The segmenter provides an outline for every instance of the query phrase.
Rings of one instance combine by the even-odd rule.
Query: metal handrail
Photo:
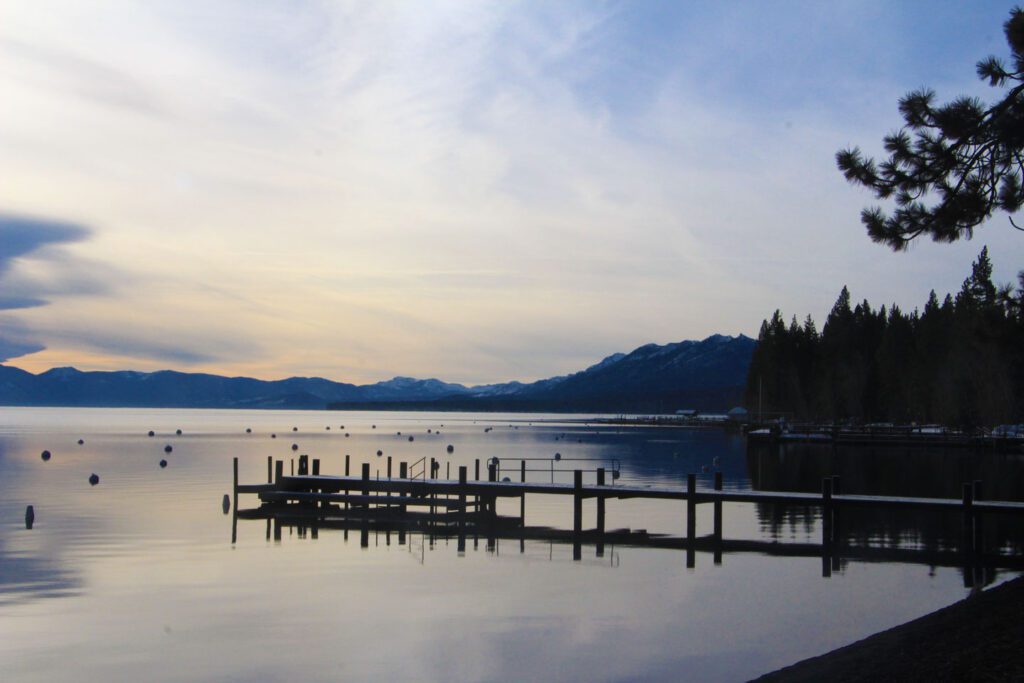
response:
[[[427,479],[426,474],[426,458],[424,456],[410,465],[408,472],[409,479],[413,479],[421,478],[425,481]],[[420,468],[420,474],[415,473],[418,465]]]

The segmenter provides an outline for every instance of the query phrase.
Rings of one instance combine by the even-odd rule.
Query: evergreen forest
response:
[[[780,310],[762,324],[747,379],[746,404],[754,416],[772,417],[829,422],[935,423],[969,429],[1022,421],[1024,389],[1024,271],[1018,277],[1018,286],[996,286],[992,280],[992,265],[986,248],[982,250],[958,293],[939,299],[933,289],[922,310],[905,313],[896,305],[874,309],[867,300],[852,306],[849,292],[845,285],[820,331],[810,315],[800,324],[795,317],[787,325]]]

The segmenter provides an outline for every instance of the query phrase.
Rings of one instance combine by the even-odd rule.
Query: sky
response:
[[[897,99],[912,88],[933,87],[942,102],[964,93],[992,102],[999,93],[976,79],[973,65],[987,55],[1007,56],[1002,26],[1015,2],[362,2],[0,1],[0,359],[34,373],[69,364],[84,370],[172,369],[275,379],[299,374],[365,384],[399,375],[471,383],[537,379],[579,370],[614,352],[717,334],[754,336],[773,311],[822,321],[845,284],[855,299],[914,309],[929,293],[957,291],[983,245],[988,245],[997,282],[1011,282],[1024,266],[1024,237],[1000,214],[976,231],[974,239],[949,245],[920,241],[901,254],[870,242],[859,220],[861,208],[878,203],[866,190],[848,185],[835,167],[834,152],[851,144],[879,156],[882,136],[900,127]]]

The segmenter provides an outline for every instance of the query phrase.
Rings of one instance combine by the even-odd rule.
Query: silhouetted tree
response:
[[[779,310],[763,323],[748,375],[747,404],[753,407],[762,396],[766,412],[804,418],[835,420],[940,422],[970,427],[1022,419],[1024,408],[1019,397],[1024,396],[1024,317],[1020,314],[1024,295],[1024,277],[1016,291],[1009,285],[998,289],[991,280],[992,266],[984,247],[955,298],[947,294],[942,304],[933,290],[921,313],[904,314],[897,305],[875,311],[866,300],[851,308],[850,291],[844,286],[819,335],[810,315],[801,326],[794,317],[787,327]]]
[[[884,147],[890,158],[878,165],[855,146],[836,153],[837,165],[848,181],[870,188],[879,199],[895,199],[897,207],[889,216],[880,207],[865,208],[860,215],[871,239],[901,251],[918,235],[929,235],[935,241],[950,242],[973,235],[973,230],[999,208],[1010,214],[1010,224],[1019,229],[1011,216],[1024,204],[1024,153],[1024,10],[1017,6],[1003,26],[1012,55],[1011,67],[991,55],[977,64],[977,75],[994,87],[1009,88],[1000,101],[987,108],[976,98],[962,96],[945,105],[935,105],[935,91],[924,89],[910,92],[898,102],[905,124],[901,130],[884,137]],[[937,200],[930,204],[925,203],[929,197]]]

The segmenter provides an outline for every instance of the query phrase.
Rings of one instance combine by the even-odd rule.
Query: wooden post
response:
[[[309,456],[305,454],[299,456],[299,461],[298,474],[301,476],[305,476],[309,474]]]
[[[983,522],[984,516],[981,514],[974,514],[974,527],[973,531],[974,541],[974,553],[980,556],[983,552],[984,539],[983,528]],[[983,483],[979,480],[973,480],[972,495],[974,501],[980,501],[982,497],[981,487]]]
[[[687,475],[687,535],[688,541],[692,543],[696,535],[696,475],[692,473]]]
[[[386,467],[386,474],[388,479],[392,479],[392,456],[387,456]]]
[[[283,475],[283,464],[284,464],[282,460],[277,460],[275,463],[275,483],[280,486]]]
[[[291,476],[295,476],[295,462],[294,458],[290,458],[290,474]]]
[[[408,463],[404,461],[399,463],[399,478],[403,480],[407,479],[408,473]],[[399,506],[400,513],[404,515],[407,510],[407,506],[403,504]],[[400,545],[404,543],[404,530],[400,534]],[[405,495],[406,491],[402,490],[398,492],[400,496]]]
[[[320,476],[320,459],[312,459],[312,476]]]
[[[574,504],[573,527],[573,533],[579,535],[582,531],[582,476],[583,474],[581,470],[574,470]]]
[[[450,480],[451,479],[450,475],[450,471],[451,463],[450,461],[446,463],[446,480]]]
[[[232,533],[232,544],[236,543],[237,535],[237,522],[238,500],[238,457],[233,457],[233,490]]]
[[[485,504],[489,514],[492,519],[496,516],[496,496],[488,495]],[[487,466],[488,468],[488,482],[497,482],[497,471],[496,466],[493,462],[489,462]],[[489,543],[493,541],[489,536]]]
[[[361,470],[361,477],[363,484],[362,493],[365,497],[369,495],[369,489],[368,484],[370,476],[370,467],[369,463],[363,463]],[[364,507],[369,508],[369,503],[366,503]]]
[[[460,533],[460,552],[464,552],[465,548],[465,542],[464,531],[466,516],[466,504],[467,468],[464,466],[459,466],[459,492],[458,496],[459,506],[458,510],[459,512],[458,522]]]
[[[267,482],[268,484],[273,482],[273,460],[272,456],[267,456],[267,478],[268,476]]]
[[[478,457],[475,461],[475,472],[474,479],[479,482],[480,479],[480,461]]]
[[[833,481],[831,477],[825,477],[822,481],[822,577],[827,578],[831,577],[832,569],[832,542],[833,538],[832,519],[832,507]]]
[[[973,482],[963,482],[962,487],[963,519],[963,549],[965,553],[969,554],[973,552],[975,542],[974,537],[974,526],[973,499],[974,487]]]
[[[350,474],[350,455],[346,454],[345,459],[344,474],[347,478]]]
[[[520,526],[525,528],[525,492],[520,497]],[[526,483],[526,462],[525,459],[521,461],[521,482]]]
[[[430,470],[429,479],[436,479],[436,470],[435,459],[431,456],[430,463]]]
[[[720,498],[716,498],[713,505],[714,509],[714,525],[713,534],[716,544],[713,553],[713,561],[716,566],[722,564],[722,553],[721,548],[723,519],[722,518],[722,502]],[[714,491],[722,491],[723,487],[723,476],[721,471],[714,472]]]
[[[596,501],[597,513],[597,530],[598,534],[603,535],[605,531],[605,497],[599,494]],[[605,486],[605,481],[606,471],[603,467],[597,469],[597,486]]]

